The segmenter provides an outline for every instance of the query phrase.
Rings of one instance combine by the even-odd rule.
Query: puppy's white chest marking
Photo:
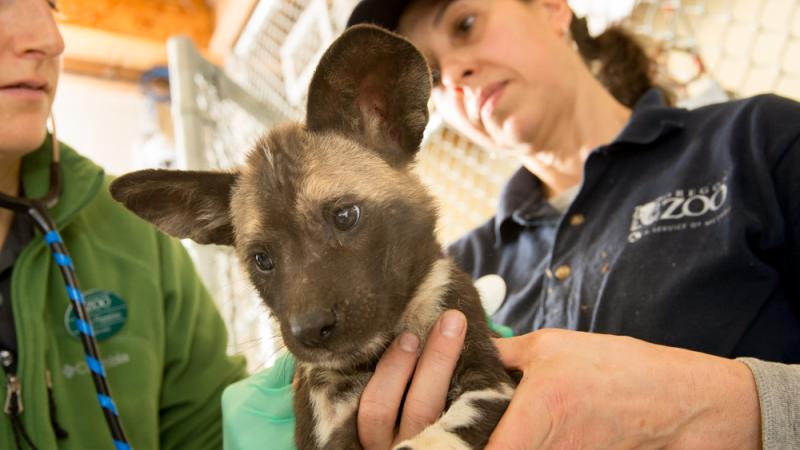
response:
[[[359,393],[355,392],[340,396],[332,396],[330,388],[315,388],[310,390],[309,396],[313,409],[315,419],[314,434],[320,448],[325,448],[333,432],[340,427],[350,418],[354,415],[359,401]]]

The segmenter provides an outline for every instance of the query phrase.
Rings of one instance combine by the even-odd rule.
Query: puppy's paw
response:
[[[393,450],[425,450],[429,449],[444,450],[473,450],[471,446],[454,433],[449,432],[437,424],[434,424],[415,437],[411,439],[404,441],[397,445]]]

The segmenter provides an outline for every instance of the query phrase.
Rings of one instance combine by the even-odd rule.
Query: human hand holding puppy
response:
[[[523,371],[523,377],[507,411],[490,439],[487,449],[614,448],[760,448],[759,406],[752,374],[743,363],[691,351],[652,344],[632,338],[552,329],[545,329],[518,337],[496,341],[505,366]],[[441,339],[433,332],[421,356],[417,370],[413,371],[414,354],[402,354],[395,348],[385,355],[362,397],[358,431],[365,449],[388,449],[400,403],[390,392],[402,392],[413,373],[414,377],[404,411],[399,433],[422,429],[419,420],[408,421],[409,417],[427,417],[430,423],[438,417],[449,379],[448,367],[455,363],[462,342],[457,339]],[[426,392],[426,397],[411,397],[416,392]]]
[[[386,351],[377,366],[375,373],[362,394],[359,407],[358,422],[359,438],[365,450],[388,449],[401,442],[416,435],[439,418],[444,409],[450,381],[464,342],[466,326],[466,319],[460,311],[450,310],[442,314],[429,335],[421,356],[418,348],[419,340],[409,333],[400,336]],[[406,396],[402,412],[398,410],[412,375],[413,380]],[[400,426],[396,428],[397,418],[401,412]]]

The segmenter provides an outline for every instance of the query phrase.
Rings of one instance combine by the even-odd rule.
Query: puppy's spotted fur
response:
[[[513,382],[504,371],[490,337],[477,294],[470,279],[445,258],[435,237],[436,213],[433,200],[411,169],[428,118],[427,103],[430,92],[430,74],[422,57],[412,45],[400,37],[369,25],[350,28],[325,52],[310,86],[306,123],[278,126],[265,135],[250,153],[244,166],[233,173],[142,170],[119,178],[112,184],[112,196],[169,234],[199,242],[234,246],[256,289],[279,322],[284,341],[297,360],[297,380],[295,396],[297,448],[305,449],[360,449],[355,425],[359,398],[381,354],[398,335],[407,330],[424,339],[442,310],[459,308],[468,318],[465,346],[452,379],[444,415],[416,437],[397,446],[401,449],[481,449],[511,399]]]

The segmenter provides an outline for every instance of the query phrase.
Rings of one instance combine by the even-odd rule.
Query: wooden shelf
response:
[[[59,0],[59,11],[56,15],[66,45],[63,61],[64,71],[122,81],[136,81],[142,73],[156,66],[167,64],[166,42],[170,36],[181,34],[188,35],[202,53],[208,54],[208,48],[215,26],[215,12],[212,6],[201,0]],[[230,0],[240,4],[243,0]]]
[[[174,34],[185,34],[190,36],[199,48],[207,48],[214,26],[213,9],[202,0],[60,0],[58,4],[61,12],[57,17],[60,23],[162,42]]]

